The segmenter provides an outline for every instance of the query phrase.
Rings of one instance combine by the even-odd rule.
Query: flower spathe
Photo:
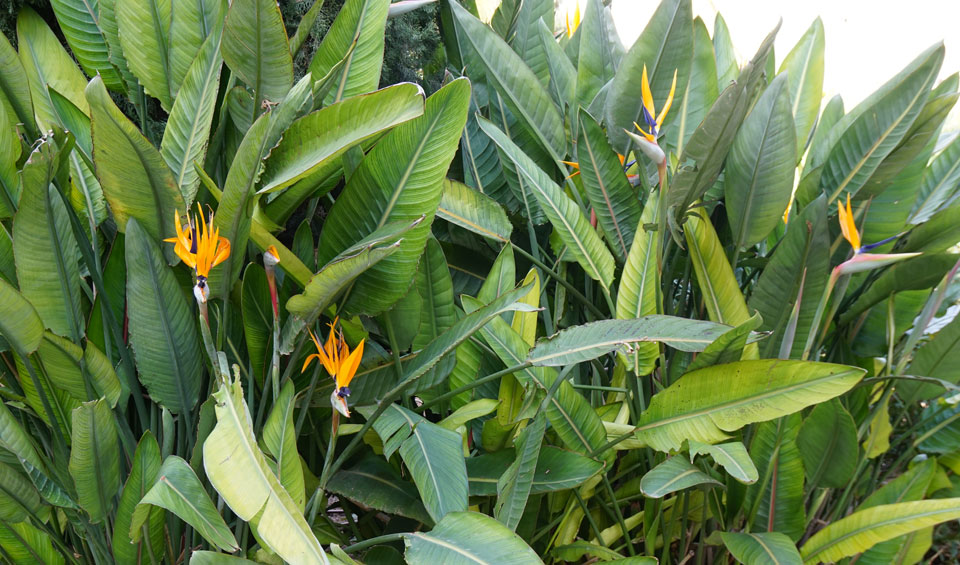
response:
[[[317,353],[308,356],[302,368],[303,373],[314,359],[318,359],[335,382],[335,387],[331,397],[331,405],[340,413],[349,418],[350,414],[346,399],[350,394],[349,385],[355,375],[362,357],[365,340],[361,340],[354,351],[351,351],[342,334],[336,327],[338,319],[329,324],[330,330],[326,341],[323,345],[311,330],[307,330],[317,349]]]
[[[228,239],[219,236],[219,228],[214,228],[214,216],[212,210],[206,218],[201,207],[198,202],[197,207],[200,216],[191,216],[188,212],[186,229],[184,229],[179,211],[175,211],[175,221],[176,237],[167,239],[163,241],[175,243],[175,253],[186,264],[194,269],[197,279],[198,298],[205,302],[208,292],[206,282],[212,268],[221,263],[229,257],[231,247]]]
[[[566,15],[566,34],[567,38],[571,38],[578,28],[581,22],[581,15],[579,3],[579,0],[573,0],[574,6],[568,9]]]

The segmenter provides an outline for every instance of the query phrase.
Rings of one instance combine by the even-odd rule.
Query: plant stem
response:
[[[395,542],[399,541],[403,541],[408,534],[404,533],[391,533],[367,539],[352,545],[343,548],[344,553],[355,553],[376,545]]]
[[[574,286],[562,276],[522,248],[515,244],[511,243],[515,251],[523,256],[550,276],[565,288],[570,294],[584,305],[594,314],[600,318],[606,318],[606,315],[598,308]]]

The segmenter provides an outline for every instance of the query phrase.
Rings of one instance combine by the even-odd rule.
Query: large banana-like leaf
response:
[[[108,47],[108,58],[111,64],[117,69],[123,82],[123,88],[128,92],[136,92],[138,81],[131,72],[123,55],[123,50],[119,35],[119,28],[116,15],[117,3],[121,0],[98,0],[99,16],[99,24],[104,39]]]
[[[283,189],[306,177],[324,179],[340,170],[340,157],[349,149],[389,128],[418,117],[423,113],[423,90],[411,83],[402,83],[372,93],[354,96],[311,113],[296,121],[285,131],[277,147],[272,150],[265,163],[260,194]]]
[[[956,318],[918,348],[908,368],[909,374],[945,379],[954,383],[960,376],[960,318]],[[906,404],[912,404],[919,400],[925,400],[936,397],[942,393],[942,387],[933,384],[910,382],[905,382],[902,386],[898,386],[897,391]]]
[[[679,450],[684,440],[690,439],[704,443],[715,443],[728,437],[727,432],[733,432],[750,423],[773,419],[796,412],[807,406],[828,400],[852,388],[866,372],[861,368],[833,364],[797,361],[755,360],[716,365],[686,374],[665,390],[654,396],[648,409],[640,417],[636,431],[637,439],[659,451]]]
[[[488,516],[475,512],[454,512],[449,514],[430,532],[409,533],[405,537],[406,552],[405,557],[408,564],[415,565],[434,565],[438,563],[449,565],[476,565],[480,563],[495,563],[499,565],[521,565],[542,564],[541,560],[535,551],[526,544],[521,538],[499,522]]]
[[[717,64],[713,44],[705,24],[699,16],[693,21],[693,43],[694,47],[690,78],[685,92],[680,95],[675,111],[676,116],[665,132],[668,147],[676,147],[676,154],[682,154],[684,147],[715,101],[718,95]]]
[[[160,148],[160,153],[170,168],[187,207],[193,202],[200,181],[194,163],[204,163],[218,92],[222,61],[219,49],[219,33],[208,38],[189,67],[169,115]]]
[[[600,126],[589,114],[581,110],[578,117],[579,135],[577,146],[577,156],[586,194],[597,216],[598,223],[615,254],[622,262],[627,257],[641,213],[640,207],[635,194],[624,173],[622,164],[610,146]]]
[[[830,136],[834,142],[829,144],[832,148],[822,165],[819,185],[827,192],[830,203],[844,192],[855,194],[870,177],[882,161],[891,153],[904,137],[924,106],[943,59],[944,49],[942,44],[937,44],[926,50],[904,69],[840,120],[832,130]],[[815,168],[819,163],[812,161],[806,167]]]
[[[769,422],[764,422],[758,426],[750,446],[751,457],[757,464],[759,479],[747,488],[744,504],[745,513],[752,530],[780,531],[795,541],[802,535],[805,526],[803,501],[804,467],[796,439],[800,426],[800,414],[791,414],[790,416]]]
[[[224,26],[221,50],[224,61],[255,93],[254,103],[259,105],[262,99],[278,102],[286,95],[293,83],[293,63],[282,16],[278,4],[271,0],[233,0],[228,9]]]
[[[790,538],[779,532],[744,533],[728,532],[721,532],[720,535],[725,546],[738,561],[757,565],[802,565],[803,562],[795,545]]]
[[[659,192],[653,192],[649,197],[639,220],[620,280],[617,297],[616,312],[616,319],[640,318],[657,312],[657,286],[659,282],[656,263],[657,250],[660,240],[659,232],[645,229],[645,225],[657,223]],[[650,374],[659,355],[659,346],[655,343],[637,343],[628,363],[640,375]]]
[[[94,160],[101,186],[120,230],[125,231],[129,219],[134,218],[151,238],[156,241],[175,236],[174,219],[177,210],[186,211],[183,197],[169,168],[159,152],[122,113],[113,102],[100,79],[96,77],[87,85],[86,96],[90,103],[93,129]],[[170,263],[176,260],[172,245],[165,245],[164,254]]]
[[[581,453],[590,453],[603,445],[607,440],[601,419],[583,396],[575,390],[569,382],[563,382],[558,387],[547,406],[546,414],[553,428],[567,447]],[[495,318],[480,330],[482,337],[506,366],[515,366],[524,362],[528,354],[529,346],[523,339],[505,320]],[[555,369],[543,367],[526,367],[513,374],[523,384],[546,391],[553,387],[558,376]],[[481,305],[479,301],[467,296],[460,296],[466,311],[471,311]]]
[[[263,428],[263,442],[270,455],[276,460],[277,475],[281,484],[293,500],[297,507],[302,512],[305,504],[304,481],[300,458],[297,450],[293,416],[294,398],[296,388],[291,380],[287,380],[281,390],[280,394],[275,401]]]
[[[531,494],[540,494],[573,488],[582,484],[602,469],[603,465],[600,461],[557,447],[543,446],[540,451],[535,473],[531,485]],[[515,460],[515,451],[511,448],[468,458],[467,463],[468,477],[471,496],[492,496],[497,494],[497,487],[499,480],[511,462]]]
[[[88,76],[100,75],[111,90],[122,91],[123,85],[120,75],[110,62],[108,48],[99,22],[100,18],[99,4],[97,0],[52,0],[51,4],[61,29],[74,55]]]
[[[432,524],[430,516],[426,511],[417,490],[408,480],[404,480],[396,469],[382,457],[369,454],[352,467],[338,471],[330,480],[327,486],[329,491],[358,502],[364,505],[384,512],[408,517],[426,524]]]
[[[17,52],[4,34],[0,39],[0,94],[0,103],[3,107],[8,120],[12,123],[23,123],[25,129],[31,137],[36,137],[36,125],[30,87],[26,72]]]
[[[669,494],[695,486],[707,484],[714,484],[719,485],[720,483],[691,463],[682,455],[675,455],[647,472],[640,481],[640,489],[647,498],[662,498]]]
[[[960,181],[960,139],[955,139],[937,155],[928,168],[924,170],[922,180],[910,219],[910,224],[917,224],[927,221],[950,196],[955,193],[956,187]]]
[[[134,565],[138,563],[140,554],[151,555],[157,560],[163,553],[164,513],[160,508],[151,510],[148,518],[142,527],[140,542],[133,542],[130,532],[130,527],[136,506],[157,481],[162,461],[159,444],[151,432],[147,430],[141,439],[134,454],[130,472],[127,478],[120,496],[114,524],[114,533],[112,544],[114,557],[120,565]]]
[[[551,27],[555,18],[554,5],[550,2],[522,2],[514,17],[511,28],[511,33],[507,39],[510,46],[524,61],[543,84],[557,80],[557,76],[551,74],[543,44],[541,43],[539,29],[539,21],[551,22]],[[551,28],[549,36],[553,36]]]
[[[899,263],[884,271],[858,298],[844,313],[840,318],[841,323],[846,323],[853,319],[857,316],[895,293],[910,290],[922,290],[933,288],[953,267],[957,261],[956,255],[948,253],[941,253],[918,256]]]
[[[44,468],[39,455],[30,438],[21,424],[5,404],[0,403],[0,446],[15,455],[17,459],[24,462],[37,469]],[[0,282],[0,289],[4,284]]]
[[[497,202],[481,192],[455,180],[445,179],[443,191],[437,213],[438,217],[482,236],[504,242],[509,242],[513,226],[503,209]]]
[[[542,19],[536,23],[539,31],[539,41],[545,54],[547,67],[550,77],[550,81],[548,85],[550,92],[559,108],[565,108],[573,105],[576,94],[577,71],[569,58],[558,43],[552,31]]]
[[[581,44],[584,48],[579,50],[577,62],[576,90],[577,100],[583,108],[589,106],[596,96],[615,75],[618,66],[623,56],[623,47],[612,23],[612,19],[600,0],[588,0],[579,30]]]
[[[460,79],[452,82],[427,99],[424,115],[396,127],[370,151],[350,178],[327,217],[321,237],[319,262],[326,262],[391,221],[411,221],[425,216],[424,221],[406,234],[397,252],[357,278],[343,306],[349,312],[378,313],[388,308],[406,293],[439,203],[446,171],[456,151],[465,122],[470,90],[470,81]]]
[[[30,90],[34,110],[36,114],[35,123],[45,130],[58,123],[48,92],[48,86],[66,97],[85,113],[89,113],[89,107],[83,95],[87,80],[41,17],[30,8],[24,7],[19,12],[17,22],[17,34],[20,57]]]
[[[710,343],[732,328],[722,324],[662,315],[649,315],[641,318],[629,319],[603,320],[567,328],[540,342],[529,352],[528,361],[537,366],[561,366],[588,361],[615,350],[628,349],[638,342],[661,342],[682,351],[703,351]]]
[[[72,446],[70,457],[69,469],[77,490],[78,500],[81,506],[90,516],[90,520],[95,523],[104,519],[112,513],[114,498],[122,483],[120,460],[120,449],[118,432],[109,405],[104,399],[88,402],[74,409],[72,416]]]
[[[221,384],[214,396],[217,400],[216,410],[217,424],[203,444],[203,463],[210,482],[237,516],[255,527],[261,544],[291,564],[321,563],[326,560],[326,555],[297,506],[270,469],[254,437],[251,420],[240,383],[234,381]]]
[[[225,554],[211,551],[198,550],[191,553],[189,564],[192,565],[257,565],[258,562],[249,560],[244,558]]]
[[[133,541],[139,542],[149,516],[165,508],[196,529],[199,534],[212,545],[226,551],[234,551],[239,547],[234,536],[224,522],[196,474],[187,462],[179,457],[172,455],[166,458],[156,472],[156,482],[150,485],[150,489],[138,502],[130,523],[130,535]]]
[[[32,303],[45,325],[55,333],[79,341],[82,334],[81,298],[79,264],[79,249],[69,222],[68,211],[52,183],[61,164],[62,153],[57,147],[57,141],[52,137],[46,137],[30,156],[21,173],[22,195],[12,231],[18,283],[24,297]]]
[[[733,235],[733,243],[736,248],[747,248],[761,241],[779,224],[791,198],[796,162],[796,145],[793,119],[791,109],[787,75],[781,73],[765,90],[737,132],[727,160],[724,180],[725,206]]]
[[[457,3],[452,3],[451,7],[455,21],[457,37],[468,63],[477,66],[477,70],[482,72],[487,83],[500,94],[512,113],[520,118],[529,130],[535,134],[540,144],[557,160],[567,154],[562,115],[552,103],[549,93],[533,72],[515,52],[487,26]]]
[[[16,467],[0,462],[0,520],[14,523],[27,520],[31,515],[35,516],[43,514],[44,510],[40,496],[37,490],[27,477],[22,474]]]
[[[725,255],[723,247],[711,222],[704,209],[701,207],[688,217],[684,232],[696,276],[710,319],[720,323],[737,326],[745,322],[750,318],[745,301],[731,267]]]
[[[169,35],[169,67],[171,91],[175,104],[186,79],[190,72],[190,68],[209,37],[220,36],[228,6],[228,0],[175,0],[171,15]]]
[[[783,60],[777,74],[787,73],[789,80],[790,100],[796,136],[797,162],[802,155],[806,147],[818,115],[823,94],[824,58],[824,31],[821,19],[817,17]]]
[[[201,365],[199,339],[191,306],[170,268],[164,264],[156,244],[134,219],[128,223],[125,243],[127,274],[127,313],[129,320],[130,341],[134,351],[141,381],[153,399],[174,413],[187,414],[193,409],[199,398],[201,382]]]
[[[612,283],[615,265],[613,257],[579,208],[547,174],[539,167],[502,131],[491,122],[480,118],[481,128],[500,148],[516,167],[517,172],[523,179],[567,247],[572,257],[576,259],[590,277],[608,288]]]
[[[801,548],[801,554],[805,563],[831,562],[863,552],[878,543],[931,526],[960,518],[960,498],[948,498],[939,500],[927,500],[881,505],[858,511],[827,526],[809,538]]]
[[[170,30],[172,11],[171,0],[115,0],[115,15],[122,52],[127,66],[143,87],[146,93],[158,100],[167,112],[172,108],[175,89],[172,83],[170,56],[171,41]]]
[[[842,489],[853,477],[860,454],[858,449],[857,426],[850,414],[837,399],[816,406],[804,421],[797,437],[797,442],[806,472],[808,485]]]
[[[467,509],[468,486],[466,469],[463,456],[462,439],[459,433],[441,427],[408,410],[397,405],[393,405],[376,420],[373,426],[384,445],[384,456],[389,457],[398,450],[418,489],[423,503],[431,518],[436,522],[449,513]]]
[[[488,136],[481,131],[478,122],[479,107],[476,102],[477,97],[486,93],[486,86],[474,83],[467,123],[461,141],[461,151],[465,183],[472,188],[487,195],[505,207],[508,212],[514,212],[520,207],[520,201],[508,183],[501,164],[498,149]]]
[[[0,218],[12,218],[16,210],[20,190],[17,164],[22,153],[22,146],[16,128],[18,120],[12,109],[7,109],[2,102],[2,94],[0,94],[0,132]]]
[[[340,72],[340,78],[323,100],[327,104],[376,89],[379,83],[384,51],[384,33],[390,0],[348,0],[344,4],[313,57],[309,69],[316,80],[327,74],[345,59]]]
[[[416,291],[422,300],[419,318],[420,324],[412,343],[414,351],[419,350],[452,326],[456,319],[451,275],[442,249],[438,241],[432,237],[428,240],[422,256],[415,281]]]
[[[110,408],[115,407],[121,394],[121,385],[110,360],[92,343],[88,343],[85,351],[69,340],[47,332],[37,352],[44,372],[54,387],[69,394],[78,400],[88,400],[87,386],[91,386],[95,395],[103,397]]]
[[[640,36],[624,57],[614,77],[607,97],[605,114],[608,135],[612,145],[618,153],[625,155],[629,152],[631,141],[624,130],[634,131],[634,122],[642,121],[642,101],[640,85],[643,68],[646,66],[654,102],[658,110],[668,97],[675,72],[677,81],[677,93],[684,93],[689,79],[693,49],[692,9],[690,0],[666,0],[659,4]]]
[[[515,531],[525,510],[531,491],[545,430],[546,418],[541,414],[530,422],[519,434],[515,441],[516,453],[515,459],[499,478],[497,486],[498,497],[494,510],[495,517],[509,529]]]
[[[378,262],[398,251],[402,240],[409,232],[421,223],[421,218],[411,222],[398,221],[389,223],[330,261],[315,275],[308,282],[303,293],[291,297],[286,306],[287,310],[299,319],[296,331],[291,331],[290,335],[298,334],[303,325],[310,325],[342,290],[362,273]],[[288,330],[284,328],[284,341],[287,341]],[[287,325],[293,325],[292,321]]]
[[[797,300],[801,300],[790,356],[799,359],[829,274],[829,232],[827,226],[826,198],[818,198],[804,208],[798,215],[793,211],[785,236],[771,256],[758,281],[750,298],[749,307],[760,313],[763,318],[762,330],[775,332],[761,346],[764,358],[772,357],[778,352],[784,339],[791,314]]]
[[[17,523],[0,522],[0,545],[13,563],[52,565],[64,565],[64,556],[54,547],[52,539],[49,534],[31,525],[29,520]]]

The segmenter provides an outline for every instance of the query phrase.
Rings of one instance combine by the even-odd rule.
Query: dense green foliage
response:
[[[582,17],[557,17],[553,0],[504,0],[489,23],[481,21],[472,2],[208,0],[52,0],[44,14],[18,3],[15,42],[0,38],[0,558],[10,563],[157,563],[228,564],[413,563],[910,563],[957,560],[960,510],[960,318],[954,318],[960,235],[960,142],[941,129],[959,96],[957,74],[939,81],[945,48],[934,44],[853,109],[837,97],[821,105],[825,34],[819,19],[781,60],[772,52],[776,29],[742,67],[722,17],[710,32],[685,0],[662,0],[635,45],[622,47],[603,2],[590,0]]]

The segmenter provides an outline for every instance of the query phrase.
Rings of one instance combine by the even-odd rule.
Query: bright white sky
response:
[[[927,47],[938,41],[945,41],[946,55],[941,74],[942,78],[960,70],[960,0],[755,0],[693,0],[693,15],[702,17],[711,33],[717,12],[722,13],[730,31],[741,63],[753,55],[762,40],[782,17],[783,23],[775,44],[777,66],[818,15],[822,18],[825,30],[825,67],[824,92],[826,99],[838,93],[842,95],[848,110],[881,85]],[[619,35],[627,47],[632,45],[660,0],[612,0],[612,8]],[[960,129],[960,113],[955,109],[947,129]],[[493,10],[500,0],[478,0],[481,9]],[[561,11],[574,5],[578,0],[560,0]],[[582,7],[587,0],[579,0]]]

